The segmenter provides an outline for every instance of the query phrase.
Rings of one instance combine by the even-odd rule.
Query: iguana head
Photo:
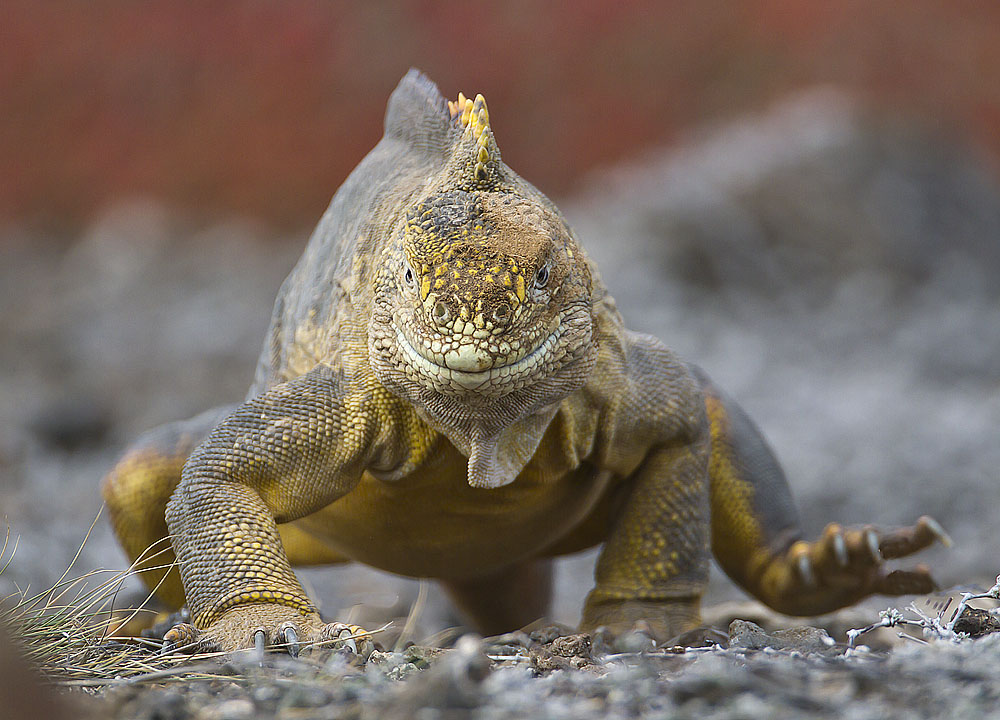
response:
[[[455,130],[450,156],[441,171],[408,208],[376,274],[375,303],[369,333],[371,365],[382,382],[407,399],[470,455],[469,482],[475,486],[494,487],[514,480],[497,464],[498,440],[503,430],[524,417],[542,413],[582,385],[596,358],[592,309],[592,284],[588,264],[565,221],[551,202],[501,162],[482,95],[471,101],[462,96],[449,106]]]

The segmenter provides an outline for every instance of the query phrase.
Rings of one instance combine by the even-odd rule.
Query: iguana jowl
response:
[[[151,570],[144,576],[170,604],[187,603],[201,634],[226,650],[251,645],[259,628],[273,641],[331,634],[294,575],[292,565],[359,561],[394,573],[438,579],[482,633],[514,629],[545,613],[550,593],[550,558],[603,543],[581,625],[623,631],[643,620],[662,640],[696,625],[711,550],[730,577],[773,608],[792,614],[820,614],[874,593],[928,592],[934,585],[926,568],[887,573],[882,559],[909,555],[944,535],[931,518],[892,532],[829,526],[815,543],[803,541],[785,477],[753,423],[701,371],[679,360],[656,339],[626,330],[611,298],[555,205],[502,162],[483,97],[446,102],[428,79],[412,70],[389,98],[384,137],[340,188],[279,295],[254,385],[244,403],[150,432],[118,463],[102,487],[117,535],[133,559],[169,533],[181,573]]]

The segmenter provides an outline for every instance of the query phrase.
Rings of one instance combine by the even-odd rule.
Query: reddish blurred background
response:
[[[846,88],[874,107],[917,118],[931,129],[973,140],[1000,159],[1000,2],[968,0],[829,0],[818,4],[791,0],[659,0],[480,3],[413,1],[367,3],[169,2],[139,3],[104,0],[52,3],[8,0],[0,12],[0,158],[0,219],[73,230],[120,197],[153,196],[194,215],[245,214],[288,229],[312,225],[343,178],[379,138],[385,98],[409,65],[424,69],[448,96],[481,92],[488,98],[500,144],[507,162],[550,194],[567,194],[587,170],[633,156],[652,143],[668,143],[689,129],[762,107],[793,89],[825,82]]]

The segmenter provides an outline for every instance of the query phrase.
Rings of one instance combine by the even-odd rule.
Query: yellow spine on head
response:
[[[460,92],[457,100],[448,102],[449,111],[452,119],[465,129],[465,137],[471,137],[475,142],[473,158],[474,162],[472,169],[475,180],[481,183],[487,181],[489,168],[499,157],[489,120],[489,114],[485,98],[480,93],[473,99],[468,99]]]

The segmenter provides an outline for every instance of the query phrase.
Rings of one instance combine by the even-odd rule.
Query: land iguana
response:
[[[927,567],[888,572],[883,560],[906,556],[946,536],[931,517],[892,531],[828,525],[817,541],[804,541],[785,476],[754,423],[700,369],[681,360],[655,338],[627,330],[598,273],[553,202],[502,162],[484,97],[447,102],[428,78],[411,69],[389,98],[383,137],[337,191],[300,260],[280,289],[253,385],[244,403],[151,431],[127,452],[102,484],[114,528],[127,553],[145,569],[164,564],[142,553],[168,536],[180,570],[150,569],[143,577],[170,604],[188,603],[193,623],[169,631],[168,642],[200,638],[224,650],[344,636],[354,629],[322,620],[291,566],[356,561],[400,575],[437,579],[479,632],[513,630],[545,614],[551,590],[552,558],[603,544],[580,628],[625,632],[640,622],[660,640],[696,626],[711,553],[735,582],[777,611],[797,615],[823,614],[873,594],[926,593],[935,587]]]

